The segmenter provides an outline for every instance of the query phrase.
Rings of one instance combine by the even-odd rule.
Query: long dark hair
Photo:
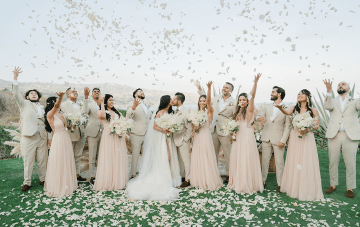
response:
[[[241,109],[241,107],[239,105],[239,99],[242,95],[243,96],[247,99],[247,102],[249,102],[249,101],[248,97],[246,93],[241,93],[238,97],[236,106],[235,115],[235,119],[240,111],[241,110],[241,115],[243,119],[246,119],[246,109],[247,111],[248,104],[243,108]]]
[[[308,112],[309,110],[311,117],[315,118],[314,117],[314,115],[312,109],[313,104],[312,103],[312,97],[310,91],[309,91],[306,89],[302,89],[299,93],[301,92],[302,93],[306,95],[307,97],[307,101],[306,106]],[[301,105],[300,102],[296,102],[298,103],[296,104],[293,112],[294,114],[296,110],[299,114],[300,113],[300,109]]]
[[[171,97],[169,95],[165,95],[161,97],[160,102],[158,109],[159,110],[155,113],[157,114],[159,111],[164,109],[168,107],[168,106],[171,101]],[[168,113],[173,113],[172,106],[170,106],[169,110],[168,108]]]
[[[105,94],[104,101],[104,105],[105,111],[108,109],[107,104],[108,100],[112,97],[112,98],[114,97],[110,94]],[[119,119],[121,115],[117,109],[116,111],[116,109],[114,106],[110,109],[115,112],[119,117]],[[107,113],[105,113],[106,115],[106,120],[109,121],[111,120],[111,115]],[[100,107],[100,111],[101,109],[101,105],[99,105]]]
[[[201,95],[198,100],[198,109],[200,112],[201,108],[199,103],[201,98],[205,98],[206,101],[207,96],[205,95]],[[207,108],[207,105],[204,107]]]
[[[45,128],[47,132],[51,133],[52,131],[52,129],[48,121],[47,116],[48,112],[52,110],[57,100],[57,97],[51,96],[53,97],[49,97],[46,101],[46,104],[44,116],[45,122],[44,121],[45,125]]]

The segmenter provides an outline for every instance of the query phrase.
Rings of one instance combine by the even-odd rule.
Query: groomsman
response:
[[[85,97],[84,105],[87,105],[88,109],[82,108],[84,114],[88,114],[89,118],[87,125],[84,132],[85,136],[88,138],[89,156],[89,168],[90,184],[94,184],[95,177],[95,173],[94,169],[97,155],[99,150],[100,142],[102,134],[102,125],[97,115],[97,111],[101,108],[99,108],[100,103],[99,101],[100,89],[95,87],[92,91],[92,96],[93,100],[89,102],[88,96]]]
[[[266,105],[257,117],[260,122],[265,122],[265,124],[262,133],[262,177],[264,188],[266,185],[266,181],[268,173],[269,163],[273,152],[274,152],[276,168],[277,185],[277,192],[280,193],[280,187],[283,173],[284,165],[284,148],[290,134],[289,127],[291,123],[289,116],[282,113],[274,104],[279,105],[283,105],[283,100],[285,97],[285,91],[282,87],[274,86],[271,95],[271,99],[274,103]]]
[[[231,147],[230,139],[230,135],[226,136],[221,130],[223,121],[226,119],[232,119],[234,114],[236,101],[231,95],[235,87],[230,82],[226,82],[222,90],[222,94],[212,98],[212,103],[214,110],[213,119],[211,127],[212,138],[215,150],[216,159],[218,163],[220,146],[222,147],[224,154],[225,163],[226,167],[226,174],[227,176],[224,182],[228,184],[229,178],[229,163]],[[199,83],[194,84],[198,87],[198,95],[207,95],[203,91]]]
[[[133,93],[133,105],[127,109],[127,113],[126,115],[127,119],[134,119],[134,124],[131,130],[130,141],[131,141],[132,151],[131,174],[131,179],[136,176],[137,166],[140,153],[142,151],[143,147],[144,140],[147,129],[148,120],[150,115],[150,111],[144,102],[145,95],[142,89],[138,88]]]
[[[80,176],[80,164],[82,156],[82,154],[85,143],[84,126],[81,125],[79,128],[77,125],[73,133],[71,130],[68,130],[68,133],[72,142],[73,149],[77,176],[77,180],[80,181],[86,181],[86,179]],[[68,100],[67,100],[61,104],[61,110],[65,113],[70,113],[79,112],[83,113],[87,111],[87,101],[86,103],[85,101],[83,106],[77,102],[78,94],[76,89],[74,88],[69,88],[66,90],[66,94],[68,98]],[[87,87],[85,87],[84,90],[85,99],[87,99],[91,90]]]
[[[13,94],[16,102],[20,109],[20,126],[21,138],[20,140],[21,154],[24,164],[24,180],[21,191],[26,191],[30,189],[31,185],[31,179],[35,158],[38,166],[38,172],[40,180],[40,185],[44,186],[47,165],[48,155],[47,133],[45,129],[44,118],[44,112],[43,107],[39,103],[42,94],[35,89],[27,91],[25,95],[25,99],[21,96],[17,80],[19,73],[22,73],[21,68],[15,67],[13,72],[14,76],[13,87]]]
[[[185,96],[183,93],[177,92],[173,99],[173,106],[177,106],[176,113],[177,114],[184,116],[183,122],[185,127],[181,130],[183,131],[173,133],[174,142],[177,149],[180,165],[180,170],[181,176],[183,179],[183,183],[179,186],[182,188],[186,187],[190,185],[190,148],[190,139],[192,134],[193,128],[192,124],[188,123],[186,117],[188,114],[188,110],[183,105],[185,100]]]
[[[358,118],[358,112],[360,109],[360,99],[355,100],[349,96],[350,87],[347,82],[339,82],[337,89],[339,96],[333,99],[332,96],[332,82],[329,80],[324,80],[327,90],[327,95],[324,106],[330,113],[330,119],[326,134],[326,138],[328,138],[329,156],[330,187],[326,191],[327,195],[335,191],[338,184],[338,166],[340,158],[341,149],[346,167],[346,179],[347,189],[346,196],[349,198],[354,198],[354,193],[353,191],[356,187],[356,155],[360,138],[360,124]]]

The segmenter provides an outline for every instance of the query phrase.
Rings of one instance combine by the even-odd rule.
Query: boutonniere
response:
[[[285,109],[287,108],[284,104],[282,108]]]
[[[234,106],[234,104],[235,103],[231,102],[230,101],[229,106]]]
[[[349,97],[348,103],[355,100],[354,99],[353,97]]]

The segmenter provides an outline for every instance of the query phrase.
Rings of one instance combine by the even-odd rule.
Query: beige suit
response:
[[[222,98],[222,95],[218,95],[212,99],[212,104],[214,109],[213,118],[211,129],[212,138],[215,150],[216,159],[218,163],[219,156],[220,146],[222,147],[224,153],[224,157],[226,168],[226,174],[229,175],[229,163],[231,147],[230,139],[230,135],[226,136],[221,130],[224,119],[232,119],[234,116],[236,101],[233,97],[229,97],[227,100],[228,103],[222,111],[219,110],[219,102]],[[199,95],[205,95],[204,91],[198,91]]]
[[[81,159],[86,137],[84,133],[84,126],[79,126],[81,127],[76,127],[73,133],[69,130],[68,129],[68,133],[72,142],[73,149],[75,161],[76,169],[77,174],[80,174],[80,165]],[[61,110],[65,113],[73,113],[75,110],[70,100],[67,100],[61,104]],[[87,107],[88,103],[84,101],[84,104],[80,109],[81,112],[84,113],[87,111]]]
[[[85,99],[84,104],[87,103],[87,109],[83,108],[82,110],[86,110],[83,114],[88,114],[89,118],[89,120],[86,126],[84,133],[88,140],[89,154],[89,176],[91,177],[95,177],[95,173],[94,166],[95,168],[96,157],[98,153],[101,139],[102,131],[102,125],[97,115],[97,111],[100,109],[95,101],[89,101],[89,99]]]
[[[141,150],[142,152],[142,147],[144,142],[145,134],[146,134],[149,117],[151,115],[149,109],[147,109],[147,114],[142,104],[141,104],[137,106],[135,110],[132,109],[132,107],[128,107],[126,115],[127,119],[132,119],[134,120],[134,124],[131,130],[130,141],[131,141],[132,151],[131,173],[131,175],[136,175],[138,161]]]
[[[279,110],[273,118],[273,104],[269,104],[264,107],[264,109],[259,113],[258,117],[262,116],[266,116],[266,122],[262,131],[262,180],[266,181],[268,173],[269,163],[271,158],[272,152],[274,152],[276,168],[277,183],[280,187],[282,178],[284,166],[284,148],[280,148],[277,146],[279,142],[286,144],[290,133],[289,126],[291,123],[290,117],[284,114]]]
[[[349,101],[345,104],[344,108],[341,107],[340,100],[341,96],[337,96],[334,100],[331,96],[327,96],[325,102],[324,106],[330,113],[330,121],[327,129],[326,138],[328,138],[329,156],[329,162],[330,184],[332,186],[338,185],[338,166],[340,159],[340,153],[342,149],[344,161],[346,166],[346,180],[347,188],[352,189],[356,188],[356,155],[360,138],[360,125],[358,117],[358,112],[360,109],[360,99]],[[339,132],[341,123],[343,123],[344,130]]]
[[[186,116],[188,115],[188,110],[185,106],[181,106],[177,112],[178,115],[180,115],[184,116],[183,123],[184,121],[184,127],[182,131],[173,133],[173,137],[175,145],[177,148],[180,166],[180,171],[181,177],[185,177],[186,181],[190,179],[190,147],[190,141],[193,129],[193,128],[192,124],[187,122]]]
[[[31,179],[34,163],[36,158],[38,168],[38,172],[40,181],[45,181],[46,170],[47,166],[48,153],[47,140],[47,133],[45,129],[44,119],[43,115],[39,114],[36,104],[28,100],[25,100],[21,95],[19,90],[19,86],[14,84],[13,87],[13,93],[15,100],[18,105],[20,109],[20,125],[21,139],[20,141],[21,153],[24,163],[24,180],[23,184],[31,186]],[[42,114],[45,112],[42,109]]]

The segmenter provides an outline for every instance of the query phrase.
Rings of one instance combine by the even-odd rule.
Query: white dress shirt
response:
[[[72,102],[69,98],[69,100],[76,111],[80,111],[80,107],[79,104],[75,103],[77,102]]]
[[[273,113],[271,117],[270,118],[270,119],[273,123],[278,112],[279,110],[280,112],[279,108],[278,108],[274,106],[271,108],[273,109]],[[283,105],[283,102],[282,102],[278,105]]]
[[[148,109],[144,103],[145,102],[141,102],[141,104],[143,108],[146,115],[148,115]]]
[[[341,107],[341,111],[343,112],[346,104],[347,104],[349,100],[349,96],[348,94],[345,98],[344,100],[340,95],[339,98],[339,99]],[[339,129],[339,131],[345,131],[344,125],[342,121]],[[332,93],[327,93],[327,97],[328,96],[332,97]]]
[[[222,112],[229,103],[230,99],[229,98],[224,101],[223,97],[221,97],[218,102],[219,113],[220,112]]]
[[[179,106],[181,107],[177,107],[176,113],[177,113],[182,109],[184,105]]]

